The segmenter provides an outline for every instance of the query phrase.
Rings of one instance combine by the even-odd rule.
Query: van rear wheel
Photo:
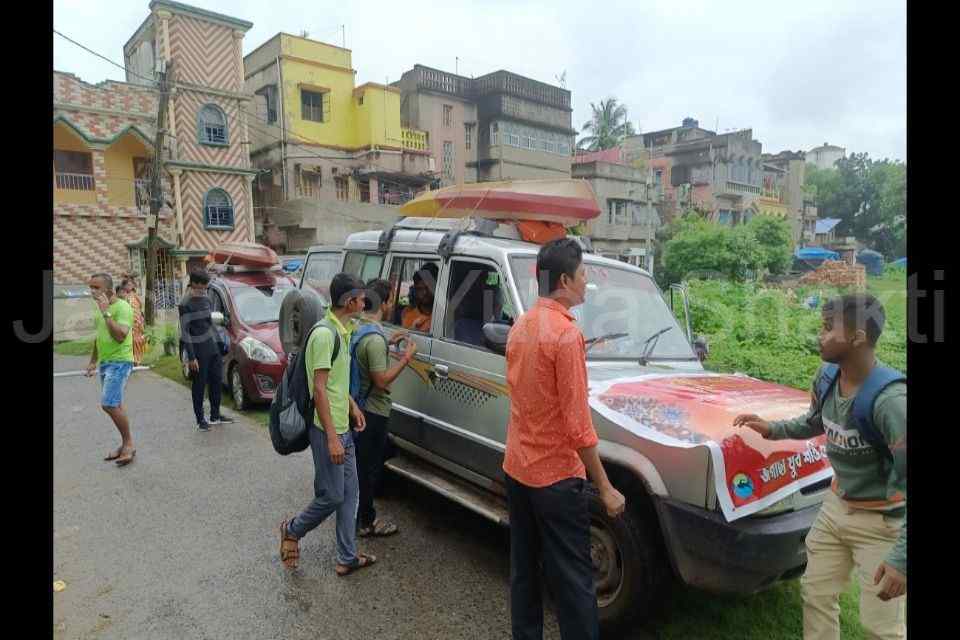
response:
[[[608,516],[597,491],[592,485],[588,485],[590,517],[590,552],[593,565],[600,623],[604,634],[626,630],[633,621],[649,612],[655,601],[658,589],[666,575],[666,564],[661,554],[654,524],[641,507],[628,501],[625,512],[616,519]]]

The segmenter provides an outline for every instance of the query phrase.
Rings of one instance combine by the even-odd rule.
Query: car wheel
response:
[[[324,307],[322,299],[315,293],[309,290],[302,290],[294,289],[284,296],[281,306],[279,317],[279,336],[285,353],[290,354],[301,350],[303,346],[303,341],[310,328],[323,317]]]
[[[667,565],[664,559],[652,516],[646,514],[643,505],[633,504],[628,500],[625,511],[619,518],[610,519],[594,486],[588,485],[591,537],[591,559],[593,563],[600,623],[604,637],[623,631],[637,618],[646,616],[652,607],[667,575]]]
[[[251,408],[252,403],[248,395],[244,389],[242,382],[239,365],[235,365],[231,368],[230,379],[230,388],[235,407],[238,411],[245,411]]]

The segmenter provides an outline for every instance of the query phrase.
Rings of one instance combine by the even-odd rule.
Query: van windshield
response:
[[[627,334],[588,347],[587,359],[625,359],[638,360],[643,354],[647,340],[662,330],[658,338],[649,341],[654,344],[649,360],[696,360],[695,355],[683,331],[667,306],[656,285],[650,277],[636,272],[591,262],[589,258],[585,258],[588,285],[585,303],[570,310],[587,341],[609,334]],[[509,260],[524,310],[528,310],[535,304],[538,297],[535,256],[514,256]]]

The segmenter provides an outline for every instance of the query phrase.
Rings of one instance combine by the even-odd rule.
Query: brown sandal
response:
[[[119,456],[115,461],[115,464],[120,467],[125,466],[132,462],[136,454],[136,449],[131,449],[127,454]]]
[[[356,563],[349,565],[345,565],[337,564],[335,568],[336,574],[341,577],[347,576],[356,571],[370,566],[376,563],[376,556],[370,554],[358,553]]]
[[[286,568],[295,570],[298,566],[299,552],[299,540],[288,535],[288,520],[284,520],[280,526],[280,536],[281,540],[280,547],[280,558]]]
[[[118,459],[122,454],[122,446],[116,450],[108,453],[104,460],[105,461],[112,461]]]

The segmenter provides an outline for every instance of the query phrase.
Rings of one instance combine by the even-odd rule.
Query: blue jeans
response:
[[[350,431],[338,436],[345,451],[344,463],[338,466],[332,462],[327,445],[327,437],[323,428],[311,427],[309,433],[310,445],[315,467],[315,477],[314,482],[315,498],[288,526],[288,533],[299,540],[310,531],[318,526],[332,513],[336,513],[337,563],[343,565],[353,565],[358,561],[356,539],[356,522],[359,500],[358,480],[354,445]]]
[[[122,405],[124,389],[127,381],[133,369],[133,363],[125,361],[115,361],[113,362],[100,362],[99,367],[99,376],[102,387],[101,406],[115,408]]]

